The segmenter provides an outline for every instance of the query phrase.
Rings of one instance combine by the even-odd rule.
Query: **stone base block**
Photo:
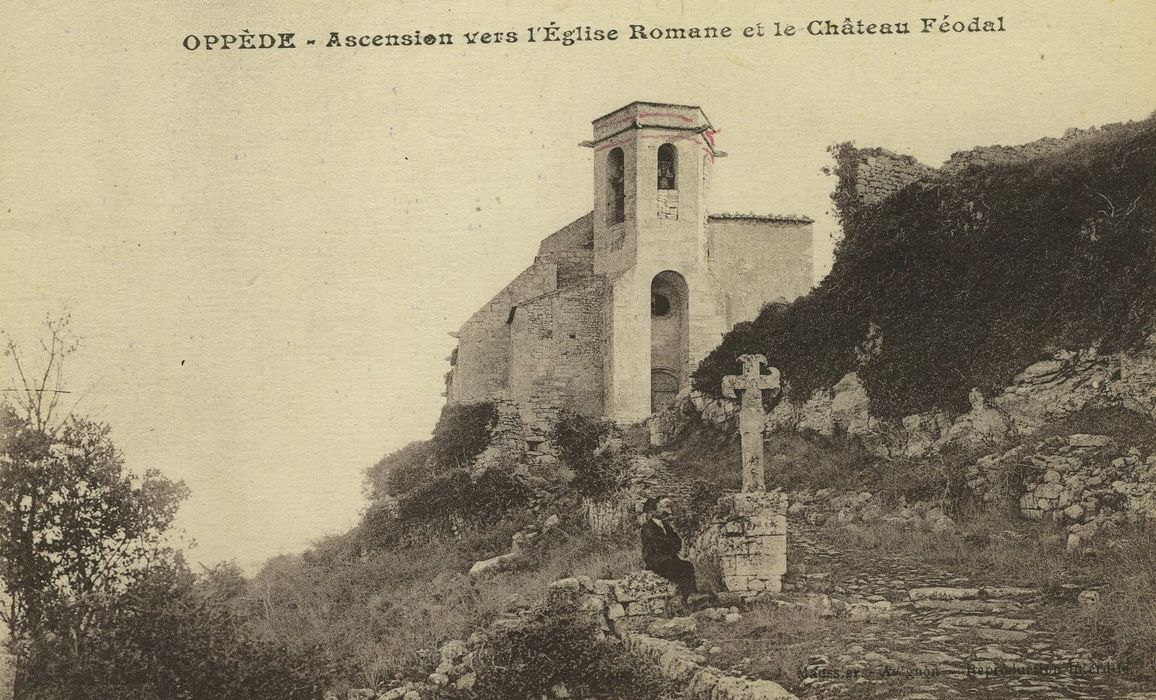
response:
[[[756,492],[724,495],[719,501],[723,519],[718,523],[720,535],[719,550],[723,581],[729,591],[753,595],[766,592],[779,592],[782,588],[782,579],[786,572],[786,518],[787,500],[781,492]]]
[[[724,515],[747,516],[785,515],[787,508],[787,496],[781,491],[777,490],[770,492],[743,492],[724,495],[718,500]]]

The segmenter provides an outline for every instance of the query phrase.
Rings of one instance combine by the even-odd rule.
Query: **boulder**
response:
[[[697,634],[697,625],[693,617],[674,617],[676,618],[654,620],[647,627],[647,633],[654,637],[665,639],[689,638]]]
[[[514,568],[519,565],[525,560],[523,554],[511,552],[506,554],[496,556],[485,560],[479,561],[472,565],[468,573],[471,578],[480,578],[492,575]]]

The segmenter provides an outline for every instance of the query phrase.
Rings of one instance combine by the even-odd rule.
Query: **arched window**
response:
[[[673,144],[667,143],[659,147],[658,152],[658,182],[657,186],[659,190],[677,190],[677,149]]]
[[[623,222],[625,218],[624,154],[622,148],[616,147],[609,152],[607,164],[608,204],[608,226]]]

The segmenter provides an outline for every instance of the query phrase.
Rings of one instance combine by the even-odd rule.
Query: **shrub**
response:
[[[529,505],[532,490],[518,476],[503,468],[490,468],[475,477],[465,468],[452,469],[438,475],[403,495],[398,503],[398,520],[406,529],[423,528],[443,532],[459,531],[462,527],[475,527],[493,524],[508,514]]]
[[[43,635],[31,641],[21,667],[23,678],[22,698],[97,700],[107,698],[220,700],[305,700],[316,697],[332,680],[348,670],[341,663],[327,659],[315,645],[290,646],[261,638],[233,605],[247,586],[239,571],[223,565],[200,576],[193,575],[182,562],[157,567],[114,598],[88,601],[83,613],[90,623],[76,635]]]
[[[1098,604],[1082,605],[1074,616],[1068,604],[1056,606],[1050,613],[1051,621],[1060,628],[1059,641],[1072,646],[1106,648],[1113,654],[1123,670],[1131,676],[1149,679],[1156,679],[1156,657],[1151,653],[1156,646],[1156,525],[1145,523],[1124,530],[1106,555],[1101,556],[1095,571],[1096,577],[1110,585],[1101,593],[1101,600]]]
[[[726,492],[718,484],[699,478],[692,481],[676,501],[678,505],[675,509],[674,526],[685,540],[689,540],[704,529],[707,525],[716,519],[719,498]]]
[[[433,469],[430,441],[415,441],[384,457],[366,471],[364,490],[369,500],[374,501],[397,496],[414,488],[427,479]]]
[[[560,452],[563,463],[573,471],[575,475],[569,486],[578,493],[593,498],[605,496],[617,487],[624,468],[610,450],[599,451],[599,447],[615,428],[612,422],[596,420],[573,412],[564,412],[557,423],[552,437]]]
[[[435,465],[442,468],[450,468],[466,466],[488,446],[492,429],[497,425],[498,413],[496,405],[491,401],[469,404],[451,404],[444,407],[435,428],[430,443],[430,454]]]
[[[472,521],[480,507],[471,507],[468,501],[480,499],[490,506],[493,499],[502,500],[499,494],[503,487],[496,482],[502,477],[484,476],[471,488],[462,484],[464,470],[489,444],[498,416],[497,406],[491,402],[448,405],[443,408],[430,440],[413,442],[384,457],[366,471],[364,489],[370,502],[360,528],[370,543],[379,546],[395,545],[408,529],[394,517],[408,503],[409,522],[445,520],[456,515]],[[512,483],[505,483],[507,494],[517,502],[525,497]],[[435,507],[428,518],[419,514],[423,504]],[[448,486],[446,494],[438,493],[438,489]]]
[[[966,484],[966,469],[978,456],[968,451],[950,448],[943,452],[919,458],[904,458],[877,461],[868,477],[868,485],[886,500],[893,503],[923,501],[933,502],[953,516],[964,511],[972,505],[973,494]]]
[[[555,685],[565,685],[573,697],[627,697],[640,700],[678,697],[676,693],[649,662],[627,651],[617,639],[604,637],[590,616],[567,612],[540,612],[537,617],[519,628],[498,632],[475,657],[474,666],[477,673],[477,683],[470,698],[525,698],[550,694]]]

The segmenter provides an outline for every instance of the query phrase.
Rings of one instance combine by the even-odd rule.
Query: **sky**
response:
[[[1144,118],[1156,109],[1152,28],[1156,8],[1147,0],[1056,2],[622,2],[611,11],[592,2],[349,2],[336,9],[309,3],[87,3],[75,8],[56,3],[3,0],[0,79],[0,328],[28,346],[44,316],[67,306],[83,344],[66,369],[79,411],[108,423],[132,470],[155,468],[192,488],[177,523],[197,545],[189,558],[206,564],[231,558],[252,572],[269,556],[302,550],[319,537],[348,530],[363,509],[362,472],[386,453],[428,435],[438,415],[454,330],[532,260],[538,241],[589,210],[591,201],[590,120],[637,99],[700,105],[719,132],[711,211],[810,215],[815,221],[816,275],[828,270],[835,227],[830,212],[829,144],[848,140],[909,153],[932,165],[975,145],[1022,143],[1077,127]],[[525,42],[525,29],[550,23],[628,30],[626,25],[742,27],[792,22],[803,35],[708,41],[621,40],[567,46]],[[293,32],[318,44],[293,50],[187,51],[186,35]],[[453,47],[324,48],[330,32],[358,35],[417,31],[454,33]],[[870,22],[909,21],[915,34],[902,37],[807,37],[807,21],[849,17]],[[1005,18],[1006,32],[983,35],[918,33],[920,16]],[[466,47],[459,35],[472,31],[520,31],[519,43]]]

